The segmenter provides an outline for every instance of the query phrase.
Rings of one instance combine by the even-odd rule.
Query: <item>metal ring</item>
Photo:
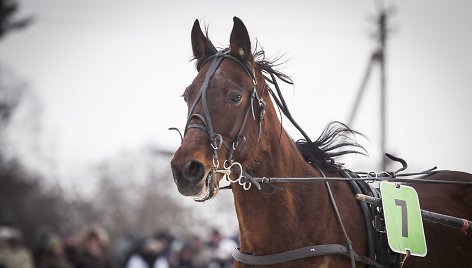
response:
[[[239,182],[240,184],[241,180],[243,171],[241,164],[237,162],[235,162],[231,164],[228,169],[230,170],[235,166],[239,167],[240,174],[239,174],[238,178],[233,180],[234,179],[231,179],[230,175],[228,175],[229,181],[233,182],[234,183]]]
[[[246,191],[250,189],[252,185],[252,183],[248,181],[249,182],[246,182],[242,185],[244,190],[246,190]]]
[[[222,147],[223,140],[222,136],[220,134],[216,134],[212,137],[212,141],[210,143],[211,147],[215,150],[217,150]]]
[[[366,175],[368,175],[368,177],[374,178],[378,178],[378,174],[375,172],[370,172]]]
[[[212,163],[214,168],[218,168],[219,166],[219,160],[217,158],[213,158]],[[216,164],[215,162],[216,160]]]
[[[235,150],[236,150],[237,146],[237,143],[240,143],[236,140],[234,141],[233,141],[232,145],[232,149]]]

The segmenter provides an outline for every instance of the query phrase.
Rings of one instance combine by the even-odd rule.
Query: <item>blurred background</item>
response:
[[[179,195],[170,175],[169,161],[180,142],[178,134],[166,130],[170,127],[184,128],[187,108],[180,96],[196,75],[191,50],[190,31],[195,18],[208,28],[210,38],[217,47],[228,46],[233,16],[239,16],[247,26],[253,45],[258,42],[272,58],[282,56],[281,70],[294,79],[294,86],[283,85],[283,92],[294,117],[310,136],[316,139],[329,121],[351,122],[350,126],[366,135],[367,139],[359,141],[369,150],[369,157],[351,156],[341,159],[350,170],[382,171],[382,143],[387,151],[409,162],[409,171],[420,171],[434,167],[472,172],[468,154],[472,147],[470,136],[472,107],[469,103],[472,98],[472,16],[472,2],[465,0],[369,1],[365,0],[305,1],[238,1],[64,0],[1,0],[0,63],[0,222],[10,237],[18,237],[14,230],[21,231],[23,244],[33,251],[46,233],[58,234],[64,244],[68,237],[78,239],[78,234],[103,228],[109,238],[108,246],[122,267],[130,259],[131,245],[146,245],[155,249],[157,245],[143,241],[172,237],[177,252],[194,247],[196,236],[208,245],[215,235],[231,238],[238,233],[231,192],[222,191],[217,198],[201,204]],[[374,65],[360,95],[361,83],[370,59],[379,50],[378,16],[382,10],[388,15],[384,56],[385,75],[384,118],[381,112],[381,78],[379,64]],[[295,140],[302,137],[284,120],[287,129]],[[355,120],[350,120],[357,95],[359,99]],[[389,162],[386,169],[395,170],[400,166]],[[382,121],[385,135],[382,141]]]

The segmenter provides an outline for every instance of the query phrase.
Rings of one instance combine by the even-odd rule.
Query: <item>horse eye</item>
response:
[[[184,99],[185,102],[188,102],[188,100],[186,96],[185,95],[184,93],[183,95],[180,96]]]
[[[229,101],[232,103],[236,103],[240,102],[242,98],[241,94],[237,93],[232,93],[230,96]]]

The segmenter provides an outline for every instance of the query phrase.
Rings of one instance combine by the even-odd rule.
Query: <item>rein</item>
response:
[[[224,174],[229,182],[242,182],[246,183],[245,191],[251,189],[251,183],[257,183],[256,186],[260,191],[261,187],[261,184],[269,185],[273,183],[285,183],[289,182],[293,183],[298,182],[309,183],[318,182],[341,181],[350,181],[354,182],[359,181],[363,181],[369,183],[386,181],[390,182],[409,183],[447,184],[451,184],[472,186],[472,182],[462,181],[436,180],[431,180],[426,178],[440,171],[435,167],[424,171],[412,173],[400,173],[405,170],[406,170],[408,166],[405,160],[386,153],[387,157],[402,164],[403,167],[394,172],[387,172],[385,171],[380,173],[374,172],[354,172],[346,170],[347,172],[355,175],[356,176],[340,177],[271,177],[253,177],[242,171],[242,166],[238,163],[239,173],[240,174],[237,180],[231,180],[230,176],[232,172],[232,165],[219,172]],[[219,189],[226,189],[230,188],[226,186]],[[414,178],[404,178],[407,177],[411,177],[413,176],[419,176]],[[317,169],[321,171],[321,169],[317,167]]]

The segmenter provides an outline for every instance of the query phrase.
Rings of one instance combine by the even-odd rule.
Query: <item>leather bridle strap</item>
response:
[[[227,158],[228,165],[233,162],[233,152],[238,149],[240,150],[246,139],[243,134],[250,111],[252,111],[255,120],[253,103],[255,98],[258,102],[259,112],[259,137],[260,135],[261,123],[265,109],[265,103],[262,98],[257,94],[257,84],[254,72],[251,72],[247,66],[234,57],[228,54],[228,50],[223,50],[208,58],[207,61],[213,59],[200,88],[199,92],[192,105],[189,112],[184,134],[185,135],[189,128],[197,128],[206,132],[209,136],[211,146],[213,150],[213,154],[214,168],[218,167],[217,152],[221,145],[224,145],[228,151]],[[225,58],[231,59],[240,65],[251,79],[253,84],[252,91],[250,97],[250,101],[239,130],[231,143],[227,143],[220,134],[215,133],[213,127],[206,96],[209,83],[215,73]],[[200,101],[203,109],[203,115],[193,112]],[[194,118],[199,119],[200,123],[191,123]]]
[[[210,116],[206,98],[206,94],[209,82],[220,65],[224,57],[215,57],[211,64],[203,82],[200,88],[199,93],[197,97],[193,103],[191,108],[189,111],[189,115],[185,129],[184,136],[189,128],[195,127],[202,128],[195,124],[191,124],[191,120],[196,116],[203,122],[205,128],[204,130],[209,133],[210,139],[211,142],[214,138],[215,132],[214,134]],[[193,113],[197,105],[200,100],[202,101],[203,111],[204,112],[203,116],[199,115]]]
[[[361,256],[355,252],[349,253],[349,249],[344,246],[339,244],[327,244],[325,245],[315,245],[287,251],[281,253],[259,256],[242,253],[239,249],[235,249],[232,254],[232,255],[235,260],[248,265],[271,265],[278,264],[310,257],[322,256],[326,255],[335,254],[343,255],[348,257],[352,254],[356,262],[360,262],[369,265],[380,268],[385,268],[385,267],[372,259],[367,257]]]

